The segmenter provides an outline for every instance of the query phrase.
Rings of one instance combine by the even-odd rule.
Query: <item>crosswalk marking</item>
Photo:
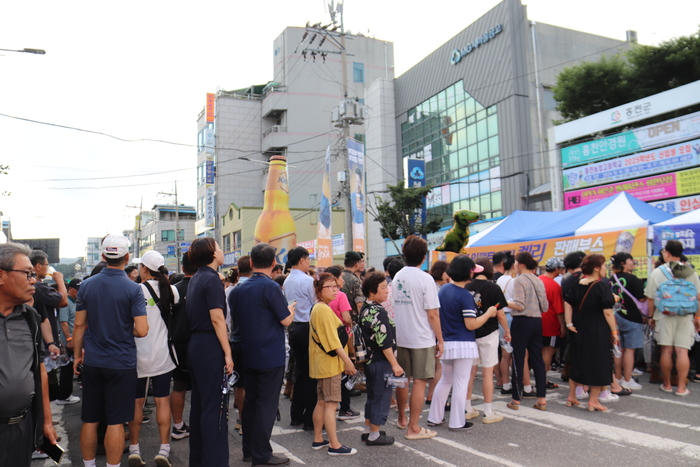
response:
[[[512,467],[524,467],[523,465],[508,460],[503,458],[486,453],[475,450],[455,441],[449,439],[438,437],[436,437],[431,439],[455,448],[489,460],[493,461],[505,466]]]
[[[694,430],[695,431],[700,431],[700,426],[693,426],[689,424],[682,423],[665,420],[646,416],[632,412],[617,412],[616,415],[618,415],[645,421],[650,422],[658,423],[678,428]]]
[[[433,462],[439,465],[442,465],[448,467],[457,467],[456,465],[443,460],[406,445],[400,442],[395,441],[394,445],[416,454],[425,459]]]
[[[565,431],[570,434],[585,435],[611,442],[617,442],[627,445],[632,445],[647,449],[652,449],[682,455],[700,461],[700,446],[654,435],[613,426],[609,424],[595,422],[550,412],[545,412],[527,407],[521,406],[517,412],[506,408],[503,402],[494,402],[494,409],[499,408],[505,417],[550,428]],[[600,414],[604,417],[608,414]]]
[[[291,460],[300,464],[307,464],[303,460],[293,454],[287,449],[279,444],[274,442],[275,441],[270,441],[270,444],[274,453],[280,453],[284,455]]]
[[[700,404],[696,404],[680,401],[663,398],[648,396],[636,393],[632,393],[631,397],[635,398],[640,398],[657,402],[669,403],[671,404],[678,405],[700,409]]]

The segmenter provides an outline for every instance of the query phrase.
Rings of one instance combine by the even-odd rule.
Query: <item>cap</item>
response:
[[[563,261],[559,258],[555,257],[553,257],[548,259],[546,263],[545,268],[548,272],[552,272],[557,269],[565,267]]]
[[[116,259],[124,257],[125,255],[129,253],[130,242],[126,237],[118,235],[107,235],[102,242],[101,251],[102,255],[109,259]]]
[[[68,288],[72,288],[76,290],[79,290],[80,285],[82,281],[81,279],[73,278],[68,284]]]
[[[145,253],[141,258],[137,258],[133,260],[133,263],[138,264],[142,264],[150,270],[154,271],[158,271],[161,266],[164,266],[164,258],[161,253],[152,250]]]
[[[360,261],[364,258],[364,254],[363,252],[349,251],[345,253],[345,259],[348,260],[356,261]]]
[[[472,270],[473,273],[480,273],[484,271],[484,267],[478,264],[475,264],[474,268]]]

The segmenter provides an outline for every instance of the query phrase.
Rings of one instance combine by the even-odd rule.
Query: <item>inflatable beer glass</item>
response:
[[[264,194],[264,203],[263,210],[257,221],[254,234],[255,243],[267,243],[276,248],[276,259],[279,264],[286,264],[288,252],[296,246],[296,227],[289,209],[289,191],[286,167],[286,158],[280,155],[271,157],[266,187]]]

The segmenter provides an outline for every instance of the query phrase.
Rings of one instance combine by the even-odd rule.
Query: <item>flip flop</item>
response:
[[[690,392],[688,388],[686,388],[684,392],[675,392],[675,395],[680,396],[686,396],[690,394]]]
[[[433,438],[433,437],[437,436],[437,432],[425,429],[426,428],[420,427],[419,432],[415,434],[406,434],[405,437],[408,440],[416,440]]]
[[[625,396],[630,395],[632,394],[632,390],[624,388],[623,387],[620,391],[614,392],[616,391],[611,391],[611,393],[620,396]]]
[[[670,388],[665,388],[663,384],[662,385],[661,383],[660,388],[663,392],[670,393],[674,392],[672,387]]]

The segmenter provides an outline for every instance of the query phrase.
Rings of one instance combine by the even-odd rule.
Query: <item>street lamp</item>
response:
[[[0,47],[0,51],[16,52],[21,53],[26,53],[43,55],[46,54],[46,51],[42,49],[27,48],[21,49],[23,50],[5,49],[1,49]]]

